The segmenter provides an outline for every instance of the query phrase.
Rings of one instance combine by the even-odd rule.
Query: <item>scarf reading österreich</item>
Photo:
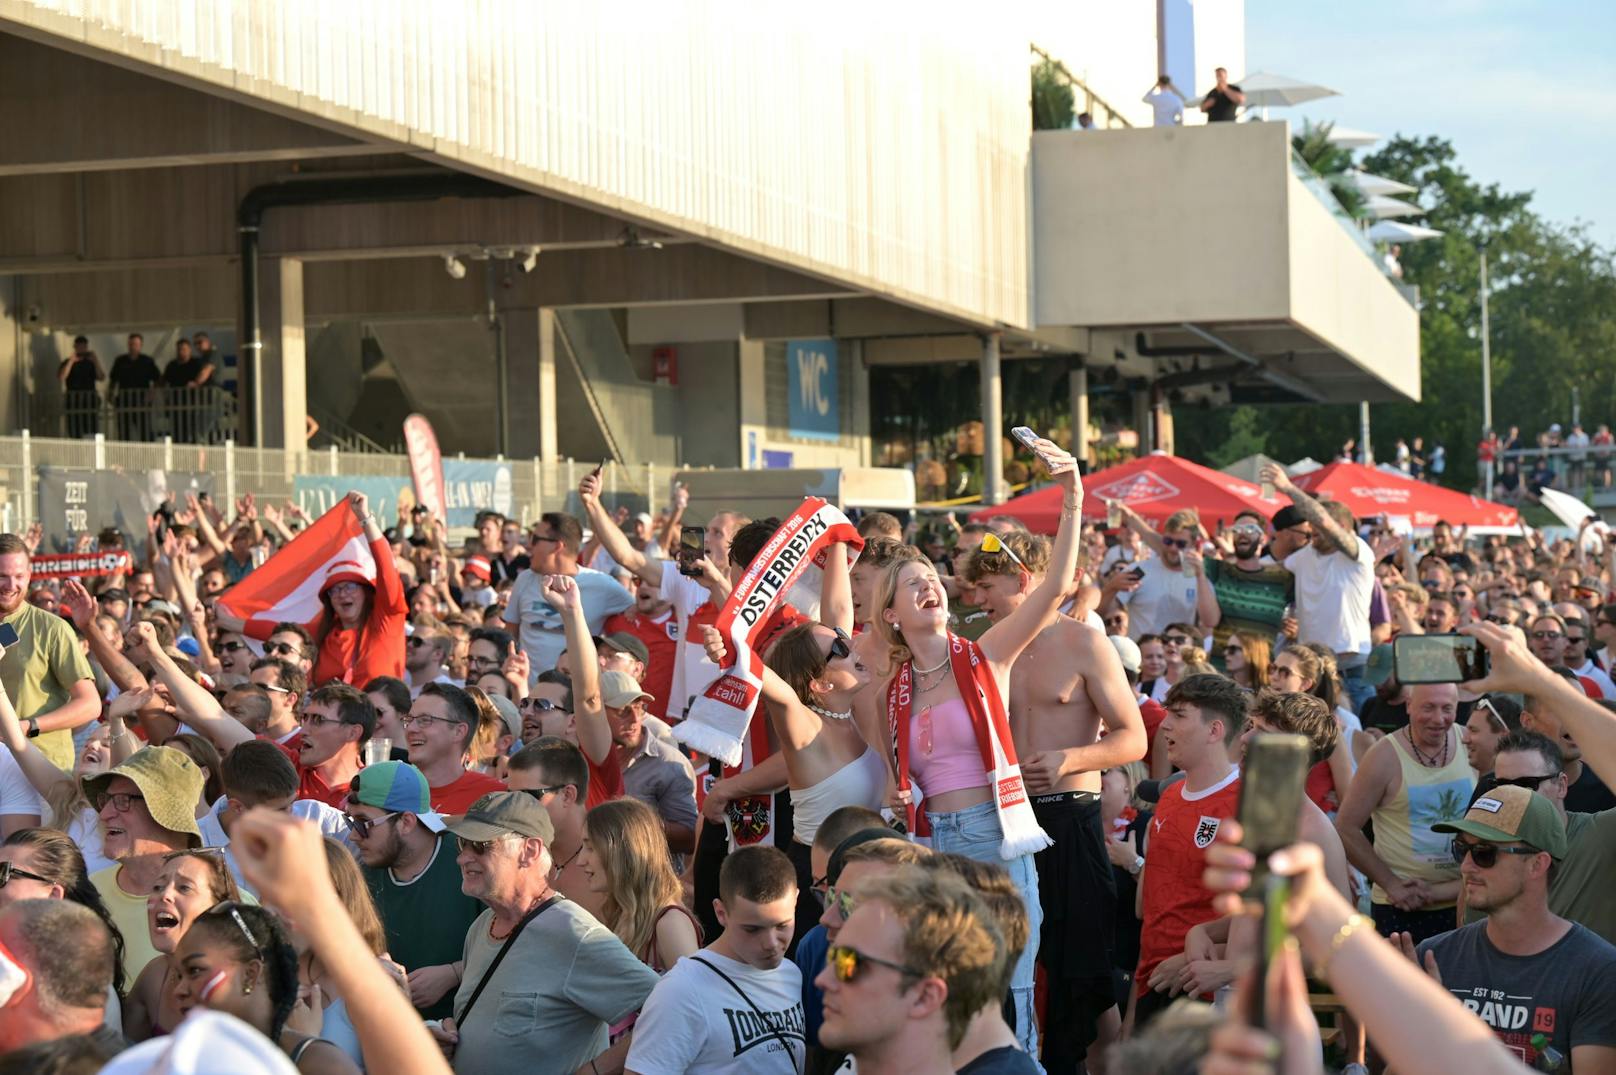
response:
[[[818,600],[820,572],[827,549],[838,541],[856,550],[863,548],[862,540],[844,514],[820,498],[809,498],[779,527],[755,557],[725,603],[714,626],[723,636],[732,664],[692,700],[687,718],[673,728],[679,742],[734,767],[742,761],[743,743],[761,688],[762,656],[754,649],[774,607],[787,598],[799,607],[808,607]],[[753,762],[761,760],[754,749]]]
[[[976,641],[949,634],[949,659],[954,679],[975,733],[986,777],[992,789],[1003,836],[999,855],[1008,861],[1049,847],[1054,843],[1037,822],[1027,797],[1000,690]],[[888,690],[888,708],[899,790],[910,791],[910,723],[913,700],[913,660],[901,665]],[[927,835],[924,816],[911,802],[907,820],[911,833]]]

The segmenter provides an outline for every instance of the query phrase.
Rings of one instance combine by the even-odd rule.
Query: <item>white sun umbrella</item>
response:
[[[1365,210],[1377,219],[1421,215],[1426,211],[1418,205],[1403,200],[1382,195],[1369,195],[1365,201]]]
[[[1382,136],[1374,133],[1341,126],[1333,126],[1327,140],[1332,144],[1350,148],[1362,148],[1374,145],[1382,140]]]
[[[1365,234],[1372,242],[1406,243],[1425,240],[1439,237],[1445,233],[1436,229],[1394,220],[1383,220],[1370,227]]]
[[[1244,94],[1247,108],[1286,107],[1341,94],[1333,89],[1286,76],[1265,72],[1256,72],[1248,75],[1236,83]]]
[[[1392,196],[1417,193],[1419,189],[1414,186],[1359,170],[1354,170],[1349,173],[1350,179],[1359,190],[1367,195],[1383,195]]]

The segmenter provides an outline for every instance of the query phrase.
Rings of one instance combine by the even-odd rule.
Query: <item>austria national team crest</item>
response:
[[[1118,500],[1133,504],[1150,502],[1177,496],[1180,491],[1176,486],[1150,471],[1145,470],[1088,492],[1087,496],[1101,500]]]
[[[1202,816],[1199,821],[1194,834],[1194,842],[1197,848],[1206,848],[1213,842],[1220,827],[1221,818],[1206,816]]]

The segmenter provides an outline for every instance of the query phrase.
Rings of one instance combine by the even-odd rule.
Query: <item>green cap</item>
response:
[[[1557,811],[1547,799],[1528,789],[1509,784],[1494,788],[1475,800],[1461,820],[1433,825],[1432,831],[1440,833],[1460,833],[1493,843],[1523,843],[1537,850],[1549,853],[1556,860],[1564,858],[1567,845],[1565,825]]]
[[[429,786],[423,774],[414,765],[399,761],[388,761],[365,767],[352,779],[348,798],[351,802],[375,807],[390,812],[413,813],[430,832],[442,832],[445,826],[442,817],[431,809]]]
[[[1395,667],[1392,644],[1386,643],[1374,647],[1369,653],[1365,667],[1363,678],[1369,685],[1378,688],[1392,676]]]
[[[460,817],[448,822],[447,828],[457,836],[473,841],[489,841],[508,835],[537,838],[550,845],[554,838],[553,824],[547,809],[533,796],[524,791],[500,791],[483,795]]]
[[[110,770],[81,778],[81,787],[92,805],[114,777],[124,777],[136,785],[153,820],[164,829],[189,836],[193,845],[201,845],[202,838],[194,816],[205,782],[202,772],[185,753],[173,748],[158,746],[141,749]]]

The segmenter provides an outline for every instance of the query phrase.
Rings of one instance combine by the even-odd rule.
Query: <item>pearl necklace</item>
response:
[[[852,715],[852,708],[845,711],[831,711],[816,704],[809,704],[808,708],[812,711],[821,716],[828,719],[840,721],[846,721],[851,719]]]

